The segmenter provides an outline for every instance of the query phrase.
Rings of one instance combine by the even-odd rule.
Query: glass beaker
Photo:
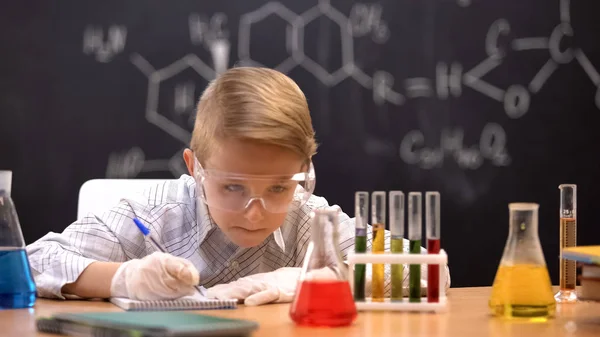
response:
[[[5,309],[28,308],[34,305],[36,298],[36,288],[31,270],[19,221],[13,202],[10,196],[12,173],[11,171],[0,171],[0,281],[0,309]]]
[[[499,266],[495,277],[489,302],[489,306],[493,315],[509,318],[517,318],[542,319],[553,316],[555,312],[556,304],[553,294],[551,282],[538,235],[538,213],[539,205],[535,203],[510,203],[509,208],[509,234]]]
[[[348,267],[344,264],[339,246],[338,219],[338,210],[314,210],[311,214],[311,240],[308,245],[298,282],[297,291],[290,307],[290,318],[299,325],[318,326],[345,326],[351,324],[357,316],[357,312],[348,277]]]

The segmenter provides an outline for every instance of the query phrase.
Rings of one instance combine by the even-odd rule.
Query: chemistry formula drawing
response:
[[[193,112],[196,102],[199,83],[206,84],[233,64],[265,66],[287,73],[301,67],[326,87],[335,87],[345,80],[352,80],[371,92],[373,101],[378,106],[401,106],[414,99],[429,98],[441,101],[460,98],[468,89],[500,104],[503,112],[509,119],[518,120],[530,111],[532,96],[542,91],[546,83],[561,66],[576,62],[596,88],[600,85],[600,75],[584,51],[569,43],[574,34],[571,24],[571,0],[560,0],[556,9],[560,18],[550,36],[516,37],[507,42],[506,37],[512,33],[510,20],[499,18],[489,24],[482,46],[487,57],[467,70],[460,61],[453,60],[440,60],[435,63],[434,77],[395,78],[391,72],[381,69],[370,74],[361,69],[355,61],[354,39],[368,36],[375,44],[385,44],[393,34],[388,25],[382,5],[378,3],[354,3],[348,15],[341,12],[327,0],[318,0],[315,5],[297,14],[279,1],[269,1],[252,11],[242,14],[239,18],[237,41],[231,41],[228,23],[232,20],[223,13],[216,13],[210,16],[200,13],[190,13],[188,19],[190,43],[196,46],[202,46],[211,53],[211,60],[203,60],[194,53],[190,53],[162,68],[156,68],[137,51],[128,55],[130,62],[148,81],[145,111],[145,119],[185,146],[189,143],[193,126]],[[442,168],[445,161],[451,160],[464,170],[476,170],[485,162],[497,167],[510,166],[511,159],[506,147],[506,133],[502,125],[490,120],[480,132],[479,142],[469,145],[462,143],[463,128],[455,127],[441,130],[439,146],[434,148],[424,146],[424,133],[420,130],[408,131],[394,153],[406,164],[426,169]],[[305,26],[322,17],[326,17],[340,28],[342,65],[338,69],[327,70],[305,53]],[[181,159],[181,148],[171,159],[147,160],[142,149],[136,147],[124,152],[110,154],[106,177],[136,177],[140,172],[165,171],[177,176],[185,172],[185,166],[173,164]],[[514,84],[502,87],[484,80],[485,75],[502,66],[507,54],[529,50],[542,50],[548,52],[548,58],[526,85]],[[262,64],[251,51],[253,25],[275,15],[284,21],[286,57],[276,64]],[[127,28],[119,23],[103,27],[88,25],[83,34],[83,52],[101,63],[109,63],[115,56],[123,52],[127,42]],[[161,111],[159,101],[161,90],[170,90],[173,102],[169,103],[176,114],[185,115],[181,122],[174,122],[170,115]],[[185,80],[173,85],[164,85],[164,81],[171,80],[180,73],[190,69],[198,75],[199,82]],[[468,10],[472,1],[456,1],[456,5]],[[590,97],[600,109],[600,88],[596,90],[595,97]],[[237,58],[230,55],[232,42],[237,44]]]

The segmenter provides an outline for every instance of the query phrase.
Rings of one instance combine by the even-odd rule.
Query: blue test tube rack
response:
[[[362,253],[348,252],[347,258],[350,274],[353,271],[356,264],[404,264],[408,265],[413,264],[424,264],[429,265],[434,264],[439,266],[439,302],[427,302],[427,297],[421,297],[421,302],[410,302],[407,296],[401,300],[391,301],[389,297],[385,298],[383,302],[375,302],[368,298],[363,301],[355,301],[356,308],[360,311],[399,311],[432,312],[439,313],[448,311],[448,305],[445,286],[443,277],[445,273],[445,266],[448,260],[446,253],[442,248],[438,254],[425,254],[395,253],[387,252],[375,254],[371,253]],[[351,275],[349,279],[352,291],[354,291],[354,279]]]

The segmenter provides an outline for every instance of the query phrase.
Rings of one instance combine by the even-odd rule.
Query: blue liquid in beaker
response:
[[[31,272],[29,262],[26,251],[21,248],[0,247],[0,309],[7,309],[26,308],[33,307],[36,299],[36,287]]]

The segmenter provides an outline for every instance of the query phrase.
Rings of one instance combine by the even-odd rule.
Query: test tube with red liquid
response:
[[[439,254],[440,250],[440,192],[427,191],[425,196],[426,202],[426,213],[425,215],[427,243],[427,250],[428,254]],[[428,264],[427,291],[427,302],[439,302],[440,272],[440,266],[435,264]]]

